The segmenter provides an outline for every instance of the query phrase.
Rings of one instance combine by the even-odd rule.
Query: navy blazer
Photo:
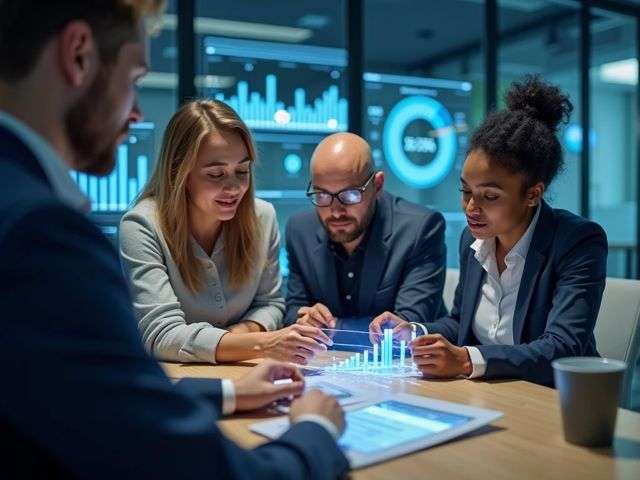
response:
[[[516,302],[513,323],[514,345],[479,345],[472,328],[486,272],[476,259],[470,245],[475,241],[467,227],[462,235],[460,245],[460,279],[455,293],[454,304],[450,315],[426,326],[430,333],[441,333],[450,341],[460,346],[477,346],[488,364],[484,378],[519,378],[546,385],[553,385],[552,361],[558,358],[572,356],[598,356],[593,333],[605,285],[608,246],[605,232],[598,224],[564,210],[553,209],[543,200],[540,214],[530,245]]]
[[[86,217],[62,204],[54,195],[39,164],[30,151],[8,130],[0,128],[0,310],[3,324],[0,330],[0,363],[5,367],[0,405],[0,438],[3,448],[0,477],[9,478],[165,478],[326,479],[341,477],[349,466],[330,434],[317,424],[301,421],[279,439],[248,452],[227,439],[216,426],[221,402],[220,383],[214,380],[189,380],[175,386],[143,348],[132,309],[130,294],[114,247]]]
[[[358,295],[359,309],[368,312],[367,317],[356,322],[360,328],[367,329],[370,319],[386,311],[391,311],[408,321],[425,322],[438,318],[446,313],[442,298],[446,268],[446,249],[444,241],[445,221],[441,213],[384,193],[377,200],[377,211],[373,220],[364,258]],[[286,245],[289,263],[289,275],[287,293],[285,324],[296,323],[298,308],[319,302],[327,306],[334,316],[343,317],[334,258],[328,247],[329,238],[315,211],[310,210],[291,217],[286,228]]]

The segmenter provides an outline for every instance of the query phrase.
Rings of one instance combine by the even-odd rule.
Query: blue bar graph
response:
[[[340,97],[338,85],[330,85],[318,98],[312,99],[307,98],[307,92],[302,88],[295,88],[294,93],[294,102],[293,106],[287,106],[281,101],[277,99],[277,77],[273,74],[268,74],[265,79],[265,95],[264,99],[258,91],[249,92],[249,84],[245,81],[238,81],[236,94],[226,98],[223,93],[218,93],[213,96],[217,100],[224,101],[235,110],[250,128],[291,131],[335,132],[347,130],[348,114],[348,101],[344,98]],[[312,100],[312,106],[306,102]]]
[[[406,341],[402,340],[395,346],[397,362],[394,365],[394,356],[393,333],[393,329],[384,329],[382,337],[378,343],[373,343],[372,348],[367,348],[363,349],[362,353],[356,353],[341,361],[334,358],[332,363],[326,367],[326,371],[333,372],[368,373],[376,373],[385,375],[390,374],[398,374],[412,372],[415,367],[412,362],[407,362],[407,354],[409,354]]]
[[[101,178],[98,180],[99,186],[99,202],[98,207],[99,211],[108,211],[108,178]]]
[[[127,197],[127,180],[128,176],[127,161],[127,153],[128,145],[120,145],[118,148],[117,162],[115,171],[111,174],[117,174],[119,191],[118,197],[116,202],[119,206],[123,203],[129,203],[124,201]]]
[[[117,210],[118,207],[115,201],[118,197],[117,180],[115,175],[111,175],[108,180],[109,182],[109,199],[110,197],[109,210],[112,211]]]
[[[74,180],[78,183],[80,190],[84,192],[88,192],[88,179],[86,175],[83,175],[77,172],[76,177]]]
[[[100,178],[82,173],[72,171],[71,176],[83,193],[88,196],[91,202],[91,211],[96,212],[123,212],[129,207],[148,181],[149,171],[149,159],[147,155],[138,155],[135,162],[135,174],[129,174],[129,145],[123,144],[118,147],[116,165],[115,169],[109,176]]]
[[[137,159],[137,185],[141,186],[145,185],[148,179],[148,157],[144,155],[140,155]]]
[[[91,200],[92,204],[92,210],[97,211],[98,209],[98,177],[90,177],[88,182],[89,184],[89,188],[87,193]],[[78,175],[84,175],[83,173]]]
[[[129,178],[129,194],[128,198],[132,199],[136,197],[139,191],[138,186],[139,183],[137,179],[133,178]]]

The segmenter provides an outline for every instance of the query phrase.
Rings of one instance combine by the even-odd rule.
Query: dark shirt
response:
[[[377,208],[361,242],[349,256],[342,244],[329,240],[328,246],[335,260],[336,273],[339,296],[345,317],[360,317],[367,316],[368,312],[363,311],[359,308],[360,284],[363,268],[364,259],[371,230],[377,212]]]

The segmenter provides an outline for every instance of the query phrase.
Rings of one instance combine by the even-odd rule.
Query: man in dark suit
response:
[[[163,1],[0,0],[0,281],[2,321],[0,339],[0,363],[6,368],[0,404],[0,437],[4,446],[0,471],[1,478],[205,478],[212,475],[217,478],[326,479],[342,477],[348,466],[335,441],[344,427],[343,413],[334,399],[314,391],[291,404],[291,429],[276,441],[246,452],[225,437],[216,426],[218,415],[263,407],[279,398],[300,394],[305,382],[296,367],[268,361],[237,381],[191,380],[174,385],[142,347],[127,286],[116,251],[85,215],[87,202],[69,178],[68,167],[94,174],[106,174],[113,168],[115,147],[126,136],[128,122],[141,120],[134,89],[135,81],[147,71],[144,17],[161,9]],[[291,379],[290,384],[274,385],[274,379]]]
[[[333,328],[339,318],[341,327],[366,330],[372,318],[391,311],[409,322],[431,321],[446,313],[442,300],[445,272],[446,253],[444,241],[445,221],[440,213],[383,192],[384,172],[374,172],[369,146],[362,138],[350,133],[338,133],[325,138],[314,151],[311,163],[312,178],[307,193],[316,208],[291,217],[286,228],[286,245],[289,263],[286,322]]]

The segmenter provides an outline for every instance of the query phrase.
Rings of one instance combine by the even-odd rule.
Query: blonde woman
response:
[[[159,159],[151,179],[135,205],[122,219],[120,227],[120,252],[132,280],[135,310],[146,348],[161,360],[185,362],[231,362],[266,356],[305,364],[317,351],[324,350],[332,341],[317,328],[296,326],[279,330],[284,312],[278,257],[279,251],[279,235],[275,212],[271,204],[255,198],[252,166],[257,156],[250,132],[234,110],[220,101],[193,101],[183,106],[173,117],[167,126]]]

